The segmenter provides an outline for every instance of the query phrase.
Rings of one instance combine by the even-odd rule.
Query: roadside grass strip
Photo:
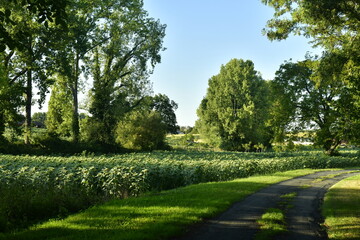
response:
[[[345,240],[351,240],[360,239],[360,175],[356,175],[356,176],[345,179],[334,185],[328,192],[325,197],[322,211],[325,219],[325,223],[324,224],[327,229],[329,239]]]
[[[224,211],[234,203],[241,200],[247,196],[267,186],[299,176],[313,173],[320,170],[315,170],[303,169],[262,176],[254,176],[226,182],[215,182],[192,185],[176,189],[154,193],[148,193],[136,198],[131,198],[119,200],[113,200],[102,205],[96,206],[77,214],[72,215],[62,220],[52,220],[36,226],[24,231],[0,235],[0,239],[14,239],[18,240],[25,239],[29,240],[34,239],[54,239],[59,240],[63,239],[72,240],[80,239],[85,240],[105,239],[109,240],[114,239],[130,239],[134,240],[141,239],[163,239],[184,234],[189,226],[193,224],[198,223],[205,219],[213,217]]]

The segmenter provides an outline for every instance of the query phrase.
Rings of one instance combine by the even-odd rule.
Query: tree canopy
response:
[[[278,100],[274,102],[273,109],[273,119],[276,120],[272,124],[286,130],[277,132],[281,134],[286,134],[287,132],[303,130],[313,130],[316,134],[315,139],[315,144],[321,147],[329,154],[334,154],[337,147],[343,140],[350,140],[354,133],[356,124],[349,114],[349,109],[353,110],[356,108],[351,100],[351,95],[348,88],[340,81],[328,81],[323,77],[320,82],[316,80],[321,71],[319,68],[321,60],[308,59],[297,63],[287,62],[281,65],[272,84],[274,97]]]
[[[267,109],[268,108],[266,99],[268,95],[267,90],[266,83],[255,69],[252,61],[239,59],[233,59],[226,64],[222,66],[219,74],[210,78],[206,96],[202,101],[197,111],[199,118],[196,126],[209,142],[223,149],[230,150],[247,150],[254,149],[256,144],[265,146],[269,145],[269,137],[266,124],[268,114]]]
[[[178,104],[172,100],[168,99],[170,98],[164,94],[158,94],[151,98],[152,101],[151,106],[152,109],[160,114],[163,124],[165,124],[168,133],[176,133],[179,129],[179,125],[178,127],[176,117],[175,111],[178,107]]]
[[[20,1],[16,0],[3,0],[0,4],[0,52],[4,51],[7,47],[11,49],[19,48],[23,48],[23,46],[18,40],[25,35],[22,31],[18,32],[16,37],[13,37],[11,28],[7,28],[6,25],[10,25],[15,26],[22,21],[18,18],[17,18],[14,10],[18,8],[22,8],[26,12],[34,17],[38,23],[43,23],[47,27],[50,25],[48,24],[54,22],[58,25],[66,26],[66,7],[69,1],[65,0],[57,1],[59,0],[41,0],[43,1],[24,0]]]

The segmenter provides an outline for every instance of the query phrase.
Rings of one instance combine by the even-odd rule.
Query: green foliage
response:
[[[33,126],[36,125],[36,127],[45,128],[46,116],[47,114],[44,112],[37,112],[32,115]]]
[[[92,55],[88,62],[94,82],[91,92],[89,111],[96,123],[100,121],[103,127],[99,133],[105,135],[100,139],[107,139],[106,145],[114,143],[114,130],[118,122],[126,113],[131,111],[140,104],[148,93],[149,82],[148,75],[156,64],[161,60],[160,53],[163,49],[162,44],[163,37],[165,36],[165,25],[148,16],[147,12],[143,8],[143,3],[139,0],[127,2],[116,2],[109,10],[109,17],[105,18],[103,23],[97,28],[96,33],[100,36],[112,36],[108,39],[105,39],[98,45],[92,49]]]
[[[266,122],[268,118],[268,85],[255,70],[252,62],[237,59],[233,59],[228,63],[221,67],[220,73],[209,80],[209,85],[206,96],[202,101],[198,109],[198,113],[199,119],[196,126],[209,143],[226,150],[238,150],[242,151],[247,150],[245,147],[246,143],[252,149],[255,144],[262,144],[268,147],[270,138]]]
[[[320,0],[262,0],[262,2],[274,8],[274,18],[268,21],[265,32],[270,40],[279,40],[286,39],[290,33],[299,34],[310,36],[314,38],[315,43],[330,48],[354,44],[358,41],[360,25],[359,17],[360,13],[357,2],[349,0],[326,1]],[[353,51],[359,51],[355,49]]]
[[[296,63],[288,62],[280,66],[272,85],[274,101],[270,112],[272,117],[270,121],[275,135],[274,141],[283,142],[287,133],[301,130],[314,129],[315,133],[314,143],[322,148],[329,154],[334,154],[341,141],[355,139],[354,134],[359,128],[357,119],[351,116],[350,111],[357,112],[358,109],[352,100],[351,91],[341,80],[336,81],[338,76],[328,68],[336,68],[333,64],[329,65],[326,54],[324,57],[318,60],[307,59],[306,61]]]
[[[4,51],[8,47],[11,49],[17,48],[21,48],[22,44],[17,41],[18,39],[11,36],[11,29],[7,28],[7,25],[11,25],[13,26],[17,25],[19,20],[14,12],[14,8],[20,7],[24,9],[29,13],[33,14],[37,22],[42,23],[47,27],[49,27],[49,22],[54,22],[54,20],[56,24],[61,24],[65,27],[66,18],[66,14],[65,9],[69,1],[65,0],[64,1],[50,0],[39,1],[25,0],[20,2],[15,0],[8,0],[6,1],[2,1],[0,5],[0,52]],[[21,33],[18,35],[23,36]]]
[[[152,99],[152,108],[159,113],[162,119],[162,122],[166,125],[168,134],[169,133],[175,133],[179,130],[179,126],[177,126],[177,122],[176,118],[175,111],[178,107],[178,104],[174,102],[175,101],[169,99],[169,97],[164,94],[156,94]]]
[[[360,10],[358,1],[344,0],[333,1],[315,0],[291,0],[287,1],[279,0],[262,0],[262,2],[274,8],[275,11],[273,19],[269,20],[267,24],[267,29],[264,31],[270,40],[280,40],[288,38],[290,33],[311,37],[315,46],[321,46],[327,51],[319,63],[315,79],[316,87],[337,88],[342,91],[340,101],[343,107],[339,111],[339,115],[344,116],[347,120],[338,122],[333,129],[337,128],[334,132],[331,130],[323,130],[318,134],[317,139],[327,150],[330,155],[333,152],[334,138],[342,138],[344,134],[348,137],[351,135],[352,141],[359,142],[359,126],[353,127],[353,125],[359,125],[358,121],[360,113],[359,107],[360,99],[360,85],[359,81],[360,57],[360,36],[359,32],[360,26]],[[339,127],[345,130],[343,132],[339,131]]]
[[[3,135],[5,131],[5,127],[9,127],[15,129],[18,127],[18,122],[22,121],[20,114],[20,107],[23,103],[23,99],[21,97],[23,91],[22,86],[22,81],[18,79],[9,79],[9,73],[11,66],[6,60],[8,56],[4,53],[0,53],[0,141],[3,140]]]
[[[165,138],[167,130],[167,126],[162,122],[162,117],[157,111],[145,112],[134,111],[129,114],[121,121],[118,124],[116,131],[116,142],[122,146],[129,149],[138,150],[147,150],[164,149],[165,145]]]
[[[10,91],[17,97],[9,96],[1,90],[0,95],[4,95],[4,102],[8,106],[3,108],[16,112],[20,107],[25,106],[26,114],[24,133],[26,143],[30,145],[31,135],[31,106],[33,102],[33,89],[36,85],[39,91],[39,104],[43,103],[46,94],[55,77],[56,83],[52,90],[47,123],[49,127],[50,134],[60,136],[71,136],[74,143],[79,142],[79,134],[78,92],[82,87],[80,79],[81,74],[94,79],[94,85],[92,89],[89,110],[93,118],[93,127],[101,123],[101,129],[97,129],[100,136],[95,142],[103,141],[104,145],[115,145],[114,130],[118,121],[127,113],[140,104],[144,97],[148,95],[149,83],[148,76],[156,64],[160,62],[160,53],[163,49],[162,44],[165,28],[160,22],[148,16],[141,0],[129,1],[121,1],[117,0],[105,1],[70,0],[57,3],[50,0],[40,2],[28,1],[9,1],[0,4],[0,32],[4,31],[8,35],[1,35],[0,44],[9,37],[14,43],[11,47],[1,51],[1,83],[6,91]],[[14,117],[7,111],[0,110],[0,135],[2,135],[9,118]],[[66,15],[68,27],[58,26]],[[16,84],[20,84],[19,91],[15,91]],[[17,99],[21,99],[20,103],[14,104]]]
[[[48,105],[48,109],[46,123],[47,130],[50,135],[65,136],[69,137],[71,133],[72,113],[72,102],[71,93],[66,86],[66,80],[65,80],[59,76],[56,81],[52,87],[52,91],[50,99]]]

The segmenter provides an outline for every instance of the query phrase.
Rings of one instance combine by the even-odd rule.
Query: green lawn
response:
[[[224,211],[235,202],[260,189],[269,185],[298,176],[312,173],[316,171],[306,169],[285,172],[264,176],[256,176],[225,182],[209,183],[199,184],[153,194],[147,194],[137,198],[131,198],[124,200],[114,200],[102,205],[93,207],[81,213],[73,215],[63,220],[55,220],[33,227],[29,230],[12,234],[0,235],[0,239],[75,239],[89,239],[93,240],[98,239],[162,239],[183,233],[187,226],[202,221],[202,219],[211,217]]]
[[[325,197],[323,208],[323,212],[325,219],[325,226],[327,227],[329,239],[345,240],[356,240],[360,239],[360,174],[354,177],[348,178],[338,183],[331,188]]]

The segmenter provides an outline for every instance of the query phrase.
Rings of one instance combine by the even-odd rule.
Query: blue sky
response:
[[[179,107],[176,113],[179,126],[193,126],[197,118],[196,111],[202,99],[206,95],[207,84],[210,77],[219,73],[221,65],[225,64],[233,58],[239,58],[253,61],[256,69],[261,73],[264,79],[273,79],[275,72],[284,61],[291,58],[295,61],[304,59],[306,52],[321,52],[317,49],[313,49],[307,38],[296,36],[280,42],[276,41],[272,42],[262,35],[262,30],[273,14],[273,9],[262,4],[260,0],[144,0],[144,7],[148,12],[150,17],[157,19],[162,23],[167,25],[166,34],[164,45],[167,49],[162,54],[162,62],[156,66],[153,74],[150,78],[153,83],[154,93],[164,93],[171,99],[178,103]]]

